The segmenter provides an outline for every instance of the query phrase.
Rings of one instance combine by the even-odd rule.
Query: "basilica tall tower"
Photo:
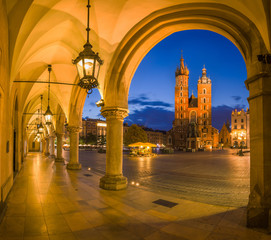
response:
[[[189,72],[188,68],[184,65],[184,61],[183,57],[181,57],[180,62],[180,67],[177,67],[175,74],[176,81],[175,88],[175,125],[183,125],[183,124],[188,116],[187,115],[188,106],[189,102]]]
[[[189,95],[189,72],[188,68],[184,65],[184,61],[183,56],[181,56],[180,63],[180,67],[177,67],[175,74],[175,78],[176,82],[175,87],[175,119],[173,123],[173,128],[175,133],[174,138],[174,142],[180,146],[184,148],[185,148],[186,144],[186,135],[188,123],[188,117]]]

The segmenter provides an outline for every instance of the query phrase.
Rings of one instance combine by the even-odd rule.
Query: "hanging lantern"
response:
[[[52,119],[53,115],[50,109],[50,106],[48,105],[47,109],[44,115],[47,126],[48,125],[52,124]]]
[[[88,8],[87,27],[86,29],[87,33],[87,41],[82,52],[80,52],[78,57],[74,60],[73,59],[73,64],[75,64],[76,65],[79,77],[79,81],[78,85],[82,88],[87,90],[88,93],[91,93],[93,88],[94,88],[98,87],[99,83],[98,82],[98,78],[100,67],[103,63],[98,54],[99,53],[95,53],[92,49],[92,45],[89,42],[89,30],[90,32],[89,23],[89,11],[90,7],[89,0],[88,1],[87,10]]]
[[[53,114],[50,109],[50,73],[52,69],[51,65],[48,65],[49,78],[48,85],[48,106],[46,111],[44,115],[47,126],[48,125],[52,124],[52,120]]]

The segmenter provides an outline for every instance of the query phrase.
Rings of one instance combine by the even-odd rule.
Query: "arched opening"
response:
[[[225,8],[218,4],[201,5],[192,3],[186,5],[179,9],[176,7],[159,11],[145,19],[145,21],[140,22],[134,29],[129,32],[115,54],[113,59],[112,66],[106,76],[105,85],[105,105],[107,109],[117,109],[118,108],[127,109],[128,105],[128,94],[132,78],[138,65],[146,54],[155,44],[171,34],[182,30],[197,29],[211,30],[224,36],[229,40],[233,42],[240,51],[245,61],[249,78],[263,67],[259,64],[252,66],[252,63],[258,63],[257,56],[259,49],[265,49],[264,44],[256,27],[250,20],[241,14],[229,8]],[[119,159],[122,159],[121,148],[114,148],[114,153],[118,152]],[[249,35],[244,29],[247,23],[251,26]],[[210,99],[206,97],[206,104],[210,103]],[[208,12],[203,12],[202,7],[208,9]],[[213,141],[206,141],[209,146]],[[122,160],[119,160],[121,167],[122,169]],[[206,125],[209,125],[209,121],[207,118]],[[113,90],[111,86],[116,86]]]

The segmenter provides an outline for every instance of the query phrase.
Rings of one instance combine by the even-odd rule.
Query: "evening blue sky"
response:
[[[211,78],[212,82],[212,118],[213,126],[220,130],[224,122],[228,119],[230,120],[230,113],[235,108],[239,109],[248,107],[247,99],[248,95],[244,82],[246,79],[246,68],[244,60],[241,54],[234,44],[224,37],[213,32],[202,30],[190,30],[175,33],[167,37],[152,48],[140,63],[134,76],[130,87],[129,98],[129,107],[130,115],[124,120],[130,124],[135,123],[156,129],[169,130],[172,126],[172,122],[174,119],[174,101],[175,73],[176,67],[180,65],[181,51],[182,50],[185,63],[190,71],[189,78],[189,93],[194,93],[197,97],[197,81],[201,75],[203,66],[207,69],[207,76]],[[100,99],[99,93],[96,89],[91,96],[87,98],[83,112],[83,117],[100,118],[99,110],[94,103]]]

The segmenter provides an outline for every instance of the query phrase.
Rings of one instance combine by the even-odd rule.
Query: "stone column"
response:
[[[70,160],[68,164],[67,165],[67,169],[74,170],[76,170],[81,169],[81,165],[79,162],[79,132],[81,128],[77,126],[68,126],[67,129],[69,133],[70,137]]]
[[[63,141],[63,137],[64,133],[56,133],[57,139],[57,158],[54,160],[57,162],[64,162],[64,159],[62,155]]]
[[[106,144],[106,172],[105,176],[100,179],[100,187],[107,190],[119,190],[127,188],[127,178],[123,176],[123,119],[128,116],[128,110],[115,108],[113,109],[105,108],[101,110],[102,115],[106,118],[107,127]]]
[[[49,150],[49,137],[46,137],[45,140],[45,155],[48,156],[50,155]]]
[[[249,98],[248,98],[250,109],[250,187],[250,192],[249,201],[247,209],[247,227],[269,227],[270,229],[271,223],[271,163],[271,126],[270,122],[271,116],[271,73],[261,73],[246,80],[246,85],[249,90]]]
[[[55,156],[55,135],[51,135],[49,138],[49,146],[50,158],[53,158],[54,160]]]

